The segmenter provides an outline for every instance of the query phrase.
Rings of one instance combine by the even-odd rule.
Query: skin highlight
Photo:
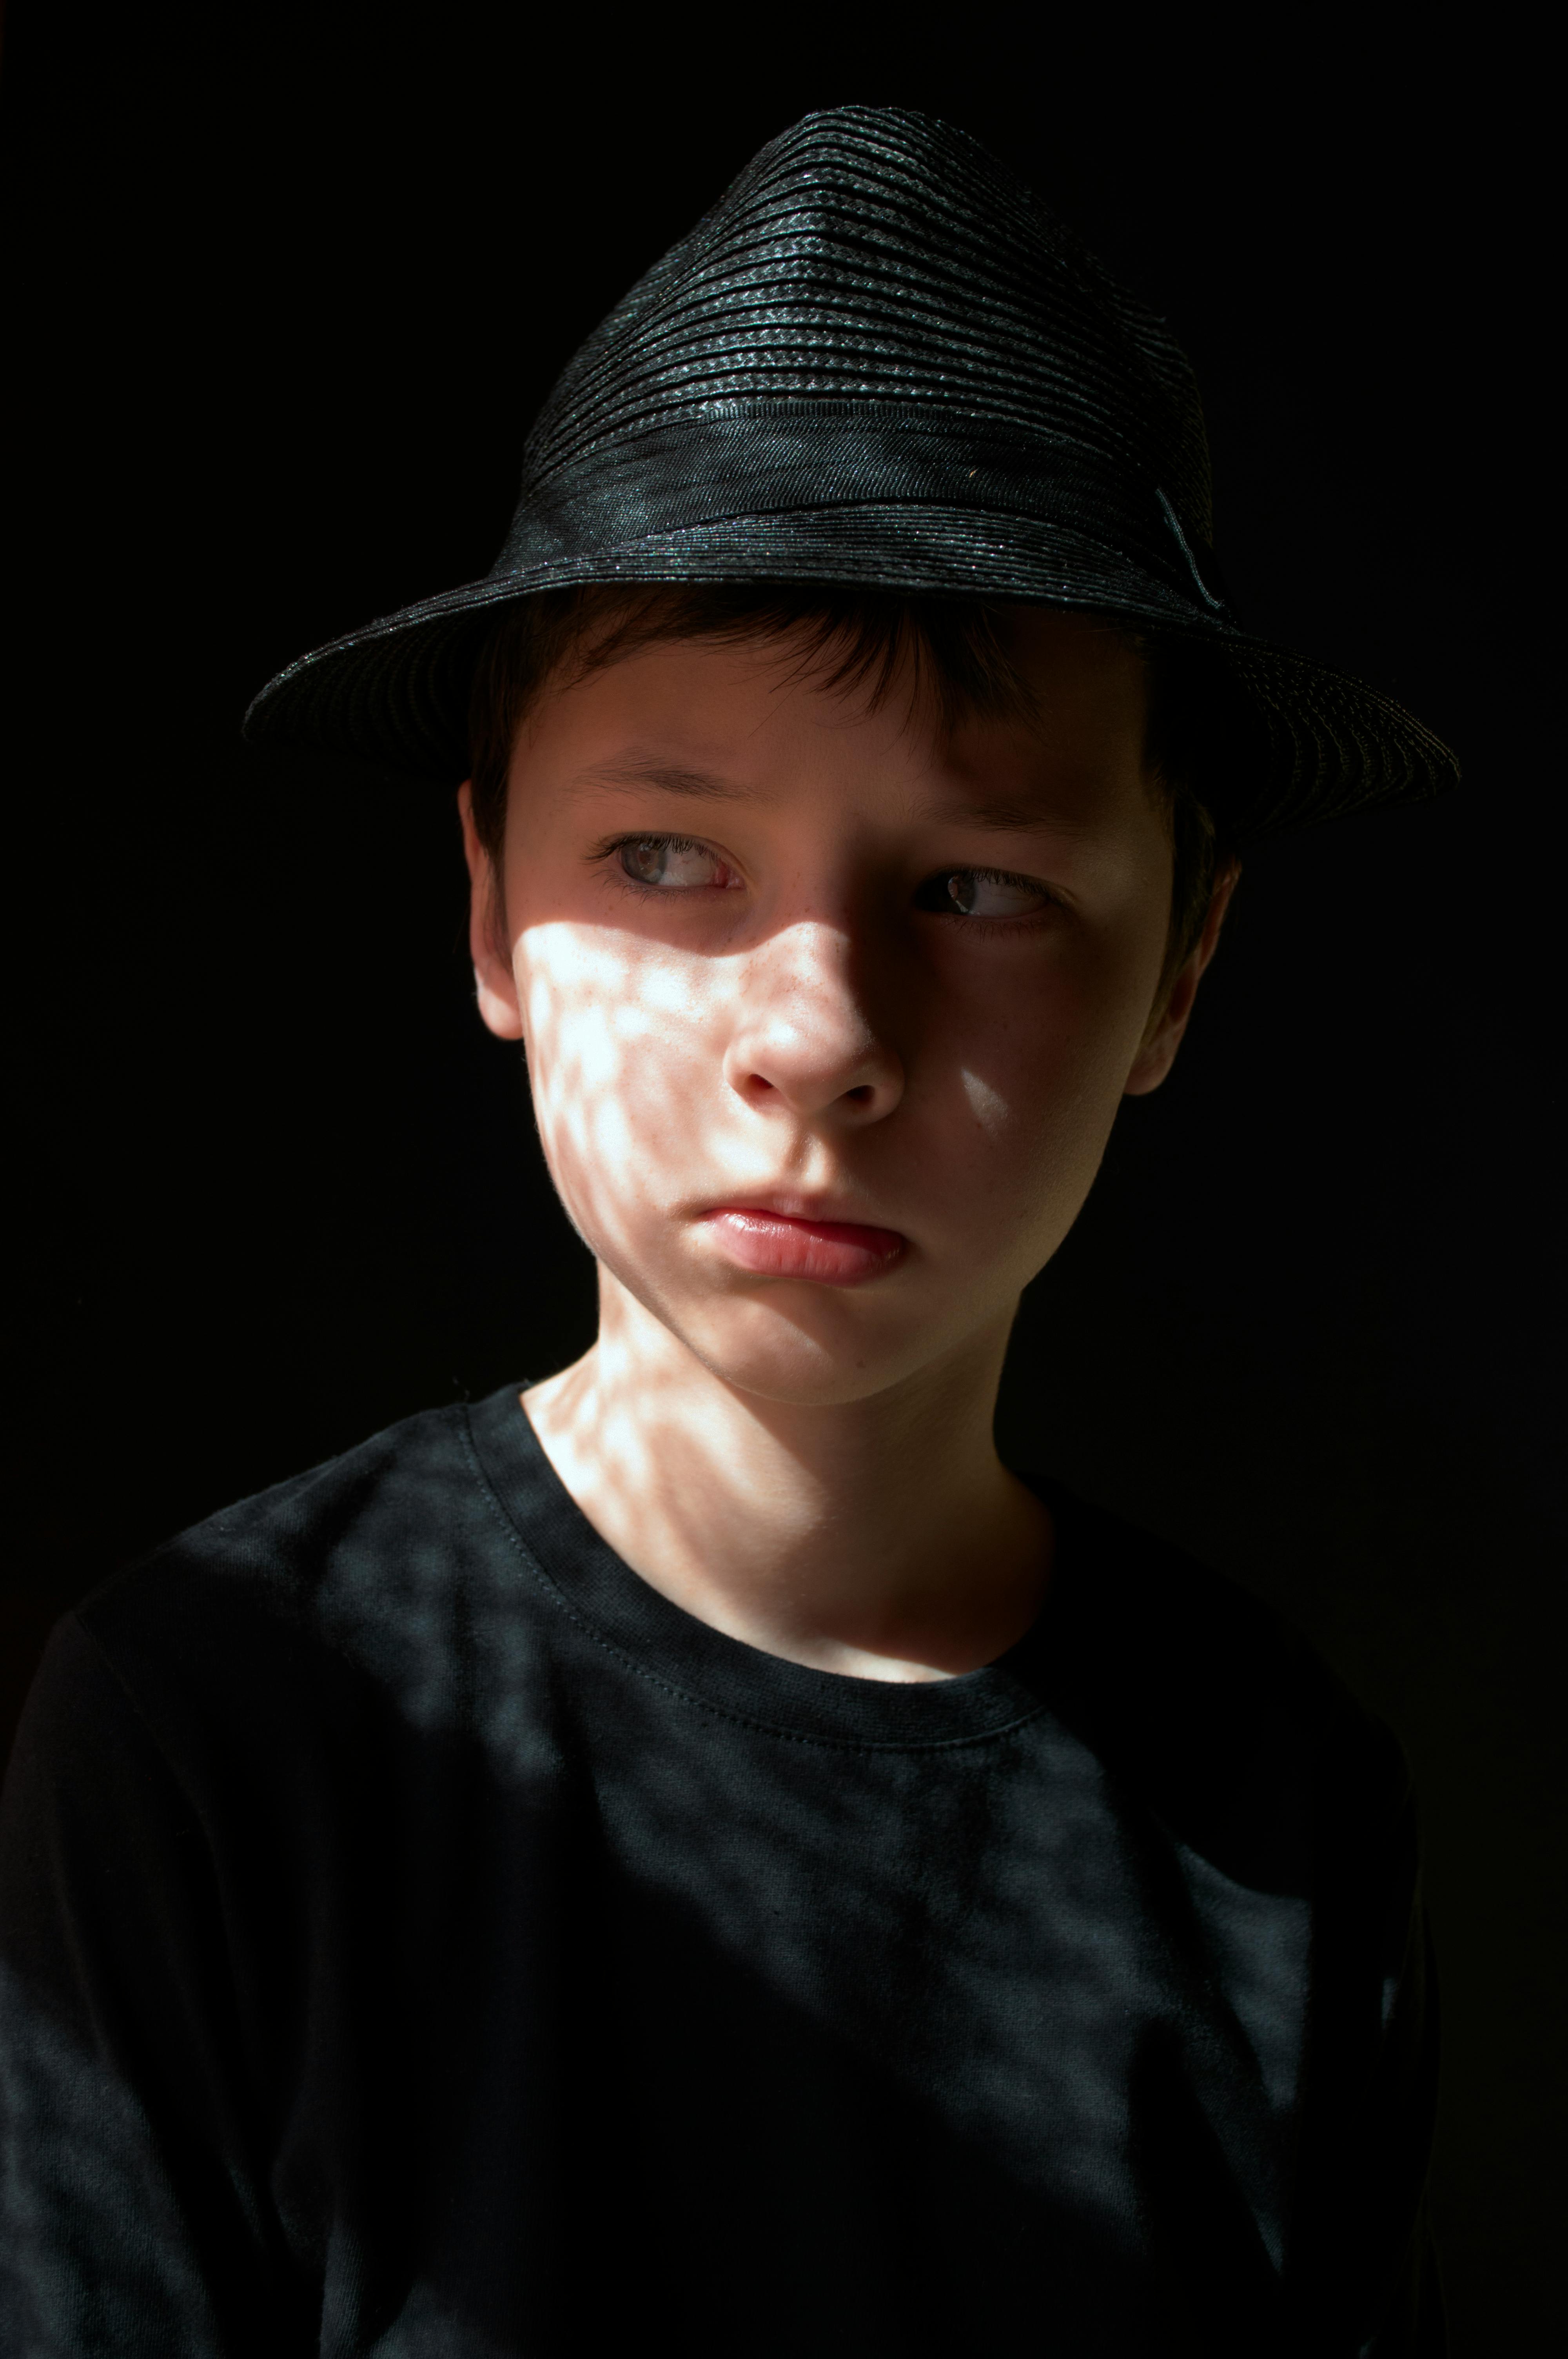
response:
[[[776,643],[662,642],[540,696],[513,753],[502,893],[461,798],[472,885],[472,951],[481,1016],[497,1036],[524,1044],[541,1139],[562,1203],[599,1263],[600,1336],[586,1357],[524,1397],[556,1471],[598,1529],[643,1578],[701,1620],[765,1651],[830,1671],[898,1680],[957,1675],[996,1658],[1034,1619],[1050,1571],[1047,1510],[997,1459],[990,1429],[1018,1296],[1066,1235],[1097,1171],[1122,1095],[1158,1087],[1175,1056],[1236,876],[1221,876],[1200,942],[1158,1007],[1172,887],[1169,829],[1144,766],[1144,669],[1123,638],[1084,616],[1019,609],[1011,652],[1036,694],[1037,719],[938,726],[914,685],[880,703],[803,674]]]

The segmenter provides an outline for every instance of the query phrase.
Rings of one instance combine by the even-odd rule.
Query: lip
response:
[[[885,1228],[784,1212],[763,1204],[726,1204],[707,1211],[700,1223],[732,1263],[754,1276],[800,1279],[834,1286],[853,1286],[887,1272],[904,1256],[908,1240],[899,1232]]]

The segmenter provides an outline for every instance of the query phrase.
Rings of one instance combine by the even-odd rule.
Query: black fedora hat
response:
[[[1418,799],[1456,781],[1454,756],[1398,704],[1356,680],[1242,630],[1232,614],[1210,549],[1209,461],[1191,367],[1162,322],[1119,287],[1013,176],[961,131],[906,111],[848,107],[810,115],[763,148],[704,218],[641,279],[570,361],[528,436],[514,523],[491,574],[385,616],[300,658],[260,691],[244,723],[254,742],[303,741],[452,784],[467,770],[467,701],[476,651],[502,610],[539,591],[588,583],[810,582],[988,602],[1040,602],[1099,612],[1196,648],[1246,725],[1222,822],[1234,841],[1380,802]]]

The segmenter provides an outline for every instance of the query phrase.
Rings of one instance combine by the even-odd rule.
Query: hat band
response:
[[[586,456],[526,488],[492,579],[657,534],[760,515],[866,505],[911,505],[1022,516],[1063,527],[1110,547],[1191,596],[1195,586],[1207,606],[1217,605],[1169,505],[1154,483],[1110,471],[1099,455],[1067,439],[1022,441],[950,425],[906,424],[860,414],[762,416],[711,413],[597,445]]]

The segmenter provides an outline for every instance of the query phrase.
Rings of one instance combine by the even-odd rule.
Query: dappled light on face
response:
[[[692,1003],[691,982],[673,964],[649,955],[646,944],[623,930],[557,920],[531,926],[518,942],[517,969],[535,1113],[548,1161],[569,1210],[599,1250],[626,1244],[626,1211],[666,1192],[671,1176],[690,1181],[692,1133],[703,1119],[705,1023]],[[722,980],[708,971],[704,982],[723,999]]]
[[[834,1056],[837,1035],[864,1034],[851,1009],[827,1006],[842,991],[842,973],[812,985],[800,960],[777,956],[779,941],[693,958],[615,924],[552,918],[524,928],[516,943],[515,968],[536,1117],[547,1161],[569,1216],[606,1272],[711,1370],[781,1400],[857,1397],[884,1376],[883,1352],[865,1349],[868,1315],[827,1287],[759,1282],[725,1257],[705,1219],[723,1205],[763,1203],[782,1189],[825,1193],[864,1182],[847,1168],[828,1107],[812,1107],[809,1090],[742,1087],[730,1066],[742,1037],[798,1032],[814,988],[820,988],[820,1040],[792,1038],[800,1070]],[[651,1479],[643,1419],[658,1426],[657,1386],[639,1383],[639,1415],[620,1433],[599,1422],[591,1447],[633,1492]],[[871,1204],[856,1216],[874,1223],[880,1214]],[[845,1119],[868,1119],[857,1104]]]
[[[767,1400],[843,1404],[900,1382],[1005,1318],[1076,1219],[1115,1118],[1143,1007],[1129,1012],[1155,941],[1156,890],[1138,864],[1150,820],[1137,785],[1114,794],[1092,857],[1070,828],[1065,899],[974,918],[922,897],[958,821],[932,813],[932,777],[995,820],[996,793],[948,775],[925,741],[810,692],[671,648],[611,669],[545,709],[514,779],[507,901],[515,928],[508,1002],[524,1034],[540,1142],[569,1219],[611,1277],[711,1371]],[[826,1272],[752,1267],[733,1245],[735,1214],[766,1214],[891,1234],[896,1254],[835,1296]],[[665,891],[622,876],[618,854],[628,843],[692,848],[693,795],[736,887],[708,893],[708,869]]]
[[[925,706],[847,693],[763,647],[682,640],[637,647],[538,702],[514,749],[507,824],[507,904],[517,930],[506,1003],[524,1038],[541,1143],[569,1218],[610,1274],[708,1365],[774,1399],[860,1398],[1000,1317],[1057,1247],[1098,1169],[1148,1005],[1141,970],[1159,963],[1169,853],[1141,779],[1141,668],[1129,649],[1034,617],[1028,657],[1048,690],[1049,729],[987,712],[950,729]],[[830,1299],[827,1270],[746,1269],[723,1220],[766,1213],[892,1234],[899,1249],[854,1295]],[[961,875],[978,890],[943,898],[929,888]]]
[[[1006,1099],[994,1086],[979,1073],[965,1066],[960,1072],[960,1084],[966,1100],[978,1125],[989,1134],[1000,1134],[1011,1118],[1011,1109]]]
[[[597,914],[569,915],[549,901],[516,938],[514,973],[538,1128],[550,1170],[572,1223],[608,1272],[713,1372],[775,1401],[843,1403],[902,1380],[1003,1319],[1076,1218],[1114,1118],[1123,1079],[1081,990],[1066,979],[955,1007],[956,990],[939,968],[878,973],[875,944],[812,919],[699,951]],[[826,1287],[748,1279],[725,1261],[706,1218],[720,1206],[767,1204],[780,1194],[832,1201],[825,1217],[883,1228],[906,1241],[902,1266],[852,1299]],[[646,1434],[595,1435],[628,1484],[641,1484]],[[656,1414],[644,1388],[640,1418]]]

